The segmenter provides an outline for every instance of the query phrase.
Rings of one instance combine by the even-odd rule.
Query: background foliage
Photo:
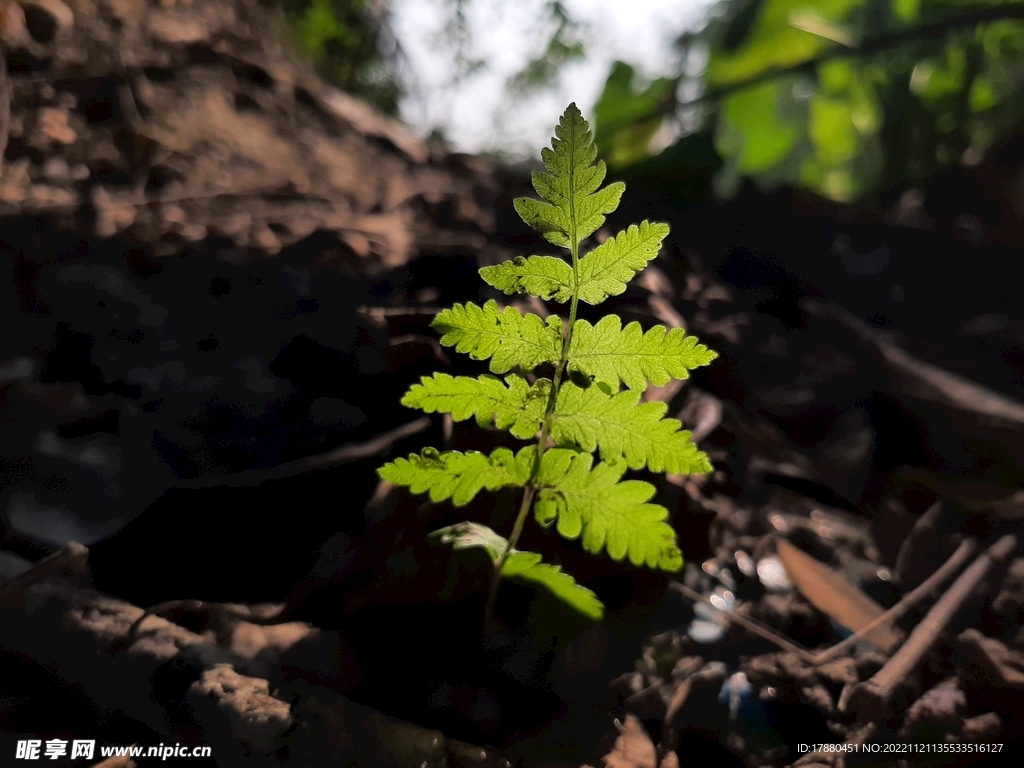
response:
[[[746,178],[766,187],[788,184],[805,187],[836,200],[846,201],[899,189],[950,163],[974,163],[994,144],[1017,130],[1024,114],[1024,3],[972,0],[724,0],[703,31],[678,39],[682,61],[695,54],[707,63],[695,78],[680,70],[644,91],[625,92],[612,73],[596,111],[597,131],[616,134],[604,140],[613,146],[632,145],[610,158],[621,168],[653,154],[644,143],[661,124],[674,124],[682,133],[709,135],[722,164],[715,181],[718,193],[730,196]],[[647,136],[616,127],[621,115],[632,109],[647,126]],[[672,91],[688,89],[697,95],[687,100],[651,99],[651,88]]]
[[[343,90],[364,99],[386,114],[397,115],[399,102],[405,90],[400,76],[401,50],[391,30],[388,3],[384,0],[263,0],[265,4],[280,11],[284,19],[288,37],[296,48],[303,52],[326,80]]]
[[[644,162],[657,155],[660,174],[715,171],[714,190],[722,196],[732,195],[747,178],[765,189],[784,184],[801,186],[841,202],[900,190],[946,165],[976,162],[992,146],[1019,129],[1024,114],[1024,0],[720,0],[701,31],[682,34],[677,41],[678,59],[660,78],[641,83],[629,62],[615,62],[594,108],[595,140],[613,171],[642,175],[655,166]],[[390,30],[387,0],[266,0],[282,10],[295,39],[328,80],[395,115],[405,86],[400,75],[401,49]],[[540,53],[507,83],[509,100],[523,99],[557,80],[564,66],[585,56],[585,29],[560,0],[549,0],[537,27]],[[447,35],[458,80],[486,66],[486,61],[471,57],[466,12],[471,0],[434,0],[450,14]],[[707,142],[717,156],[709,163]]]

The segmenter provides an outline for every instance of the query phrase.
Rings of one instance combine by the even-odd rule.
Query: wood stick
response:
[[[879,626],[891,624],[903,616],[915,605],[925,599],[963,567],[966,562],[975,554],[978,545],[973,539],[965,539],[946,562],[935,571],[932,575],[885,612],[839,643],[815,655],[812,661],[816,664],[823,664],[849,652],[857,642],[862,640]]]
[[[994,565],[1007,558],[1019,544],[1016,536],[1009,534],[1000,539],[981,555],[964,571],[915,628],[904,644],[876,674],[867,681],[854,686],[847,701],[847,710],[865,720],[877,721],[886,720],[891,713],[893,694],[915,671],[925,655],[935,644],[941,634]]]
[[[809,656],[809,651],[771,629],[754,620],[738,614],[734,611],[721,611],[725,619],[774,644],[786,651],[796,653],[806,658]],[[670,582],[670,587],[693,601],[699,601],[719,610],[710,599],[679,582],[674,580]]]

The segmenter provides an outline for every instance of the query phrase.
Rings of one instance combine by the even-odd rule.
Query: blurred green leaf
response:
[[[387,114],[396,114],[403,89],[397,69],[399,50],[391,30],[387,4],[370,0],[263,0],[264,4],[279,9],[286,23],[286,35],[297,50],[305,56],[325,80],[337,87],[365,100]]]
[[[707,95],[704,124],[713,128],[716,149],[723,161],[715,182],[718,194],[730,194],[745,176],[764,186],[797,184],[838,200],[851,200],[884,185],[912,184],[941,166],[958,161],[969,148],[975,157],[1024,122],[1024,3],[1019,0],[893,0],[884,3],[856,0],[724,0],[700,38],[710,51],[702,82]]]
[[[791,122],[784,123],[778,118],[776,106],[781,88],[778,82],[769,81],[730,95],[723,104],[721,129],[716,146],[724,156],[733,156],[736,168],[739,172],[752,174],[767,170],[781,161],[794,148],[798,135],[797,126]]]
[[[769,70],[790,67],[815,59],[836,43],[821,32],[841,30],[850,11],[861,6],[864,0],[763,0],[759,13],[745,45],[736,51],[720,48],[713,48],[707,67],[706,80],[712,87],[749,80]],[[816,22],[817,32],[807,30],[816,27],[812,20]]]
[[[841,164],[853,158],[859,147],[859,136],[851,116],[851,107],[848,101],[831,98],[818,93],[811,101],[810,107],[811,115],[809,130],[811,140],[817,155],[824,162],[830,165]]]
[[[924,100],[933,102],[945,97],[959,93],[963,90],[966,71],[966,53],[961,45],[951,44],[946,48],[944,56],[922,61],[915,66],[910,79],[910,90]]]
[[[332,11],[330,5],[330,0],[315,0],[306,12],[301,25],[303,43],[311,52],[322,53],[326,41],[336,37],[342,36],[345,31]]]
[[[917,20],[920,14],[921,0],[893,0],[892,7],[893,16],[903,22],[909,22]]]
[[[990,79],[983,77],[978,77],[973,81],[969,97],[969,105],[972,112],[982,112],[992,108],[996,105],[997,101],[993,84]]]
[[[594,108],[595,144],[600,147],[607,164],[613,168],[624,167],[649,156],[651,140],[660,128],[666,116],[674,112],[676,104],[675,92],[678,80],[664,77],[651,82],[646,88],[639,89],[636,84],[636,74],[633,67],[618,60],[613,65],[603,91]]]

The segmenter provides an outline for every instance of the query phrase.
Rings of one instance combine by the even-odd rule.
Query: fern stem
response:
[[[579,253],[580,239],[577,233],[575,207],[575,191],[571,174],[569,199],[571,230],[568,234],[573,276],[573,289],[571,299],[568,326],[564,335],[560,359],[554,373],[530,478],[524,489],[523,499],[510,536],[503,552],[495,562],[484,617],[485,623],[489,624],[500,583],[501,575],[505,563],[517,544],[530,511],[537,489],[537,481],[549,437],[561,381],[567,366],[572,336],[578,309],[579,285]],[[570,147],[570,153],[574,152],[575,147]]]

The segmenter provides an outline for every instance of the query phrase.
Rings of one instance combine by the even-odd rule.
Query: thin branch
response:
[[[926,654],[933,646],[981,582],[986,578],[993,566],[1006,559],[1018,546],[1017,536],[1009,534],[1004,536],[983,553],[964,571],[915,628],[905,643],[872,678],[853,687],[846,702],[846,711],[859,716],[864,720],[884,721],[891,714],[894,694],[914,674]]]
[[[713,102],[754,85],[785,75],[811,71],[819,65],[832,59],[864,56],[889,50],[914,41],[937,38],[955,30],[994,21],[1014,19],[1024,19],[1024,3],[984,8],[898,32],[882,34],[848,46],[838,45],[809,60],[790,66],[769,68],[750,78],[711,89],[694,99],[679,103],[680,108],[695,106],[709,101]]]
[[[961,569],[974,554],[978,545],[973,539],[965,539],[950,558],[927,579],[903,597],[898,603],[839,643],[817,654],[812,661],[816,664],[823,664],[847,653],[858,641],[862,640],[874,630],[883,625],[890,625],[908,612],[910,608],[925,599],[954,574]]]
[[[734,611],[728,612],[723,611],[722,614],[725,619],[774,644],[786,651],[796,653],[805,658],[809,658],[809,651],[771,629],[752,619],[742,616]],[[670,587],[684,596],[694,601],[702,602],[716,609],[710,599],[681,583],[674,580],[670,582]]]

